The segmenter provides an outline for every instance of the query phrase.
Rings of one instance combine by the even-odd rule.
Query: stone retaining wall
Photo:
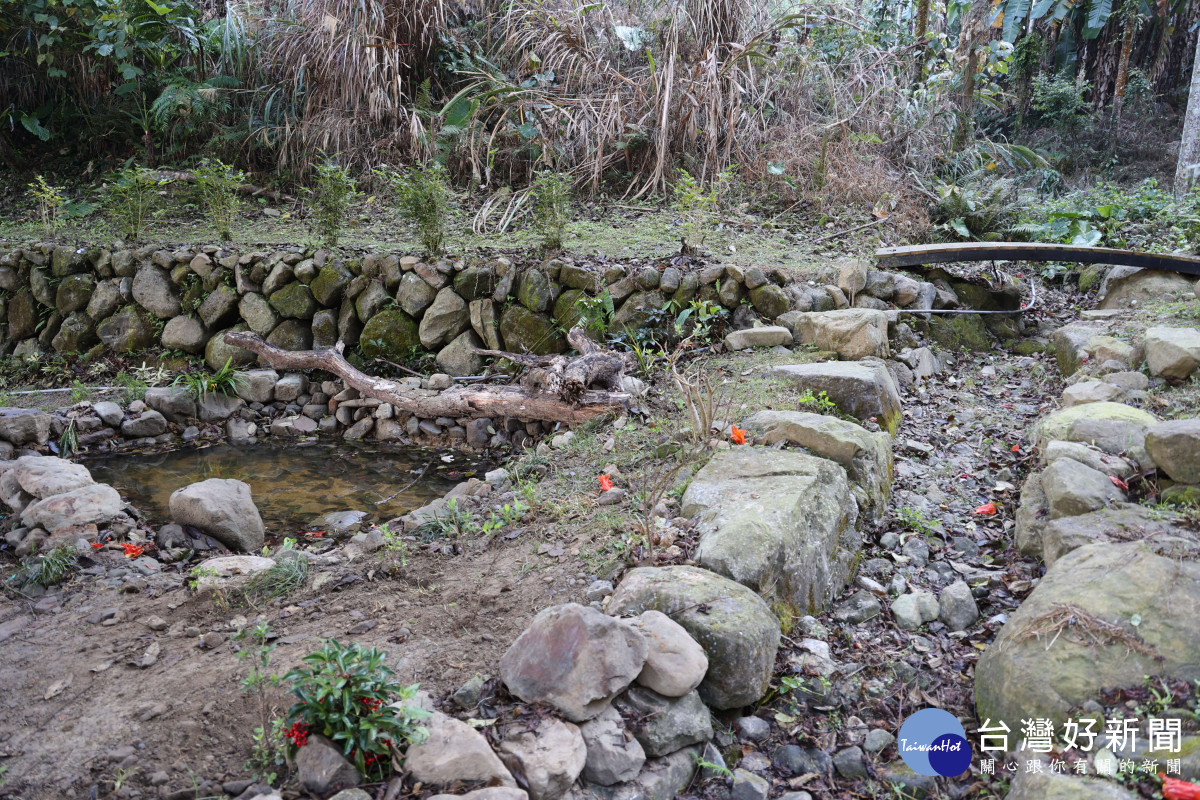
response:
[[[213,245],[167,249],[157,245],[121,250],[42,243],[0,250],[0,354],[36,356],[46,352],[133,352],[155,345],[200,355],[216,370],[230,358],[237,367],[254,363],[252,353],[225,345],[220,335],[229,330],[252,330],[279,347],[295,350],[331,346],[340,340],[369,358],[406,359],[416,350],[435,353],[440,370],[455,376],[476,374],[483,366],[473,347],[542,353],[563,352],[567,346],[562,332],[579,320],[578,301],[607,289],[615,304],[612,330],[642,327],[671,300],[681,307],[699,298],[732,310],[734,328],[748,328],[756,318],[771,322],[784,314],[856,307],[881,310],[956,307],[967,285],[942,276],[923,282],[907,275],[871,270],[865,262],[849,262],[802,278],[781,268],[712,264],[682,268],[668,265],[634,267],[569,257],[519,264],[507,257],[427,262],[414,256],[382,252],[353,255],[291,248],[269,251],[240,251]],[[961,302],[976,307],[969,295]]]

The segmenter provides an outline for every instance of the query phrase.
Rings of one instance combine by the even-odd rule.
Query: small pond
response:
[[[276,534],[303,528],[313,519],[327,513],[350,510],[366,511],[371,522],[392,519],[445,494],[454,484],[485,472],[490,466],[462,452],[399,445],[314,442],[294,444],[221,445],[151,454],[137,453],[90,460],[86,463],[96,481],[111,484],[151,521],[159,525],[170,520],[168,503],[171,493],[188,484],[212,478],[238,479],[250,484],[253,499],[270,531]]]

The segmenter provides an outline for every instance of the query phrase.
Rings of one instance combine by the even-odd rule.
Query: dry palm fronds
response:
[[[1164,658],[1156,649],[1134,634],[1117,625],[1100,619],[1078,606],[1071,604],[1056,604],[1050,611],[1036,618],[1031,626],[1022,634],[1021,639],[1038,638],[1050,638],[1045,649],[1049,650],[1065,632],[1076,642],[1090,648],[1120,644],[1128,650],[1160,661]]]
[[[304,167],[315,152],[344,153],[351,160],[373,163],[374,150],[406,150],[411,137],[424,133],[412,110],[419,87],[419,79],[446,20],[442,0],[290,0],[279,17],[272,18],[260,38],[263,52],[257,66],[268,78],[258,92],[262,117],[277,149],[280,167]]]

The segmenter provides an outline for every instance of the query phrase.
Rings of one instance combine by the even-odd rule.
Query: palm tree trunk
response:
[[[1182,198],[1190,188],[1200,182],[1200,36],[1198,36],[1188,100],[1179,152],[1174,184],[1174,190],[1177,198]]]

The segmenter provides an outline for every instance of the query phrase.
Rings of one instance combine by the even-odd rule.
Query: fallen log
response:
[[[632,398],[627,393],[597,390],[584,390],[575,401],[564,400],[559,394],[532,390],[524,386],[470,386],[454,387],[434,396],[420,396],[397,382],[363,373],[348,362],[342,355],[344,344],[340,342],[335,348],[321,350],[287,351],[270,344],[251,332],[235,331],[224,334],[225,343],[255,353],[273,368],[288,370],[319,369],[337,376],[363,396],[375,398],[403,412],[426,418],[446,417],[491,418],[509,418],[578,424],[603,414],[624,412]]]
[[[557,395],[566,402],[576,403],[590,387],[619,392],[626,364],[624,356],[600,348],[579,326],[568,331],[567,340],[580,354],[577,358],[562,355],[538,356],[477,348],[473,351],[479,355],[496,358],[502,358],[531,368],[521,378],[522,385],[532,392],[543,392]]]

